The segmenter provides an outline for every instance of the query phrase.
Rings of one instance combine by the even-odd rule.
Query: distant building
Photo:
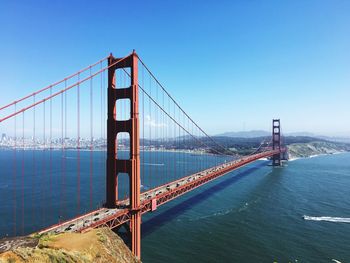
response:
[[[1,141],[6,141],[7,139],[6,135],[4,132],[1,137]]]

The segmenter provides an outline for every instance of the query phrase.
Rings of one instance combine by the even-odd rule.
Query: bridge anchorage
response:
[[[85,232],[92,228],[107,227],[121,234],[121,230],[126,230],[127,242],[136,258],[141,258],[141,217],[144,213],[155,211],[158,207],[187,193],[232,171],[261,159],[271,158],[273,166],[280,166],[287,150],[283,147],[280,120],[275,118],[272,123],[272,138],[265,139],[255,151],[248,155],[239,156],[220,144],[201,129],[179,105],[159,82],[134,50],[130,55],[122,58],[116,58],[111,55],[60,81],[0,108],[0,124],[13,121],[14,135],[6,146],[13,149],[13,215],[14,237],[18,232],[16,225],[17,221],[22,221],[22,235],[24,231],[27,218],[32,219],[25,211],[26,198],[31,192],[24,193],[25,176],[31,185],[26,188],[31,190],[35,202],[38,190],[43,190],[41,209],[43,215],[49,216],[45,209],[58,203],[59,209],[54,210],[48,223],[44,217],[38,228],[40,233]],[[93,163],[96,132],[93,127],[97,113],[101,113],[101,127],[107,130],[107,139],[104,140],[105,133],[101,128],[101,137],[97,145],[107,145],[107,157],[102,157],[106,167],[102,174],[106,181],[105,201],[103,205],[99,204],[97,209],[93,208],[93,189],[95,177]],[[82,140],[80,130],[81,109],[88,109],[79,105],[84,101],[90,101],[90,140]],[[80,180],[89,179],[89,197],[81,200],[90,200],[90,205],[83,213],[80,204]],[[80,172],[88,166],[80,165],[80,150],[82,145],[89,151],[90,161],[89,172]],[[49,182],[49,188],[56,182],[61,184],[60,200],[50,195],[56,191],[45,191],[45,182]],[[68,165],[73,166],[73,161],[76,166],[71,175],[77,176],[77,181],[70,184],[66,179]],[[128,175],[128,195],[122,196],[124,189],[120,180],[123,173]],[[100,76],[101,103],[95,103],[97,91],[93,87]],[[72,213],[66,217],[72,219],[54,224],[57,215],[67,214],[67,210]],[[81,99],[84,82],[89,87],[90,93],[87,100]],[[53,148],[60,149],[60,165],[55,165]],[[26,160],[32,160],[32,178],[26,174]],[[163,170],[152,168],[146,171],[145,165],[147,153],[150,165],[161,166]],[[70,208],[75,206],[73,195],[77,196],[77,205],[75,214],[64,205],[70,200]],[[108,77],[107,98],[107,108],[105,105],[104,73]],[[149,82],[155,85],[147,90],[144,84],[144,73],[148,74]],[[119,156],[121,146],[130,151],[125,160]],[[74,140],[68,136],[71,124],[77,124],[77,133],[71,132],[70,136],[76,136]],[[77,91],[76,95],[77,103],[69,106],[73,90]],[[116,106],[126,100],[130,106],[121,109]],[[54,127],[61,131],[59,139],[54,139]],[[32,139],[24,138],[30,130],[30,123],[33,129]],[[38,213],[38,207],[31,207],[34,220]],[[77,190],[66,197],[67,186]],[[119,139],[120,134],[128,134],[128,140]],[[22,133],[20,139],[17,131],[20,121]],[[42,139],[38,139],[38,128],[42,129]],[[68,114],[66,110],[77,107],[75,112]],[[102,108],[94,113],[95,105]],[[85,179],[79,175],[90,174]],[[43,113],[41,121],[38,117],[39,113]],[[35,187],[39,182],[43,189]],[[154,179],[145,177],[146,173],[148,177],[156,175]],[[51,200],[56,203],[49,204],[46,200]],[[59,112],[55,114],[55,104]],[[142,165],[139,159],[142,152]],[[39,169],[42,177],[37,176]],[[148,123],[147,132],[144,123]],[[34,150],[25,153],[25,149]],[[21,180],[21,189],[17,181]],[[17,187],[22,193],[16,193]],[[157,117],[152,119],[152,112]],[[66,152],[73,147],[73,152]],[[21,151],[22,158],[17,157]],[[27,232],[37,230],[30,228]],[[71,158],[75,153],[77,158]],[[170,155],[164,157],[164,152]],[[16,213],[20,208],[22,213]],[[58,177],[52,178],[53,173]]]

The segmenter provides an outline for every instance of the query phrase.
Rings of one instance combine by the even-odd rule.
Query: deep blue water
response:
[[[350,219],[350,189],[350,153],[336,155],[324,156],[293,161],[283,168],[275,168],[268,166],[268,162],[259,162],[231,173],[171,203],[157,212],[144,218],[142,248],[144,262],[336,262],[332,259],[350,263]],[[324,217],[341,217],[334,222],[304,220],[302,216]]]
[[[350,153],[336,155],[324,156],[293,161],[281,168],[272,168],[267,161],[259,161],[229,174],[161,207],[156,212],[143,216],[142,233],[142,262],[311,262],[330,262],[334,259],[344,262],[350,262],[350,222],[346,219],[350,217]],[[24,189],[22,198],[22,170],[21,161],[16,167],[16,183],[14,188],[13,151],[0,151],[1,174],[0,189],[1,206],[0,213],[0,235],[13,235],[15,226],[17,234],[32,232],[46,225],[54,223],[90,209],[90,152],[81,152],[80,179],[80,210],[77,212],[77,200],[76,151],[68,151],[65,160],[66,169],[64,187],[62,187],[62,153],[58,151],[51,151],[51,163],[49,152],[37,151],[17,151],[17,159],[21,160],[24,153]],[[188,174],[216,162],[218,157],[198,155],[166,153],[147,153],[141,154],[142,185],[146,188],[162,183],[179,175]],[[104,186],[105,152],[93,152],[93,176],[92,195],[93,207],[98,207],[104,199]],[[14,199],[17,203],[16,216],[16,225],[14,221]],[[42,163],[50,172],[42,173]],[[330,217],[325,221],[316,221],[321,217]],[[311,216],[313,220],[304,220],[303,216]],[[126,194],[126,188],[122,191],[121,196]],[[174,168],[173,163],[182,164]],[[24,212],[22,212],[22,203],[24,199]],[[13,196],[16,188],[16,200]]]
[[[0,161],[1,169],[0,192],[1,207],[0,212],[0,237],[26,234],[34,232],[59,222],[101,207],[105,199],[106,152],[100,151],[52,150],[18,150],[0,150]],[[141,159],[140,163],[142,191],[144,191],[215,165],[219,162],[229,161],[228,157],[220,157],[212,155],[152,151],[152,152],[141,151],[140,155]],[[129,179],[127,174],[120,174],[118,178],[119,184],[119,199],[128,198],[129,184]],[[125,151],[118,151],[118,158],[127,158],[129,153]]]

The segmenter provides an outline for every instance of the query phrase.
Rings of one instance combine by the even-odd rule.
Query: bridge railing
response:
[[[63,79],[0,107],[0,163],[1,169],[0,198],[3,202],[0,216],[7,224],[0,224],[0,236],[26,234],[97,208],[101,206],[104,195],[105,182],[106,108],[106,72],[107,68],[106,57]]]
[[[0,108],[0,159],[1,169],[0,198],[5,205],[1,211],[0,217],[9,224],[0,226],[0,235],[18,235],[32,232],[102,207],[105,201],[106,173],[107,72],[110,67],[107,63],[106,57],[95,63],[57,82],[5,105]],[[143,192],[215,166],[234,160],[237,156],[211,138],[189,115],[169,93],[140,58],[138,64],[139,119],[141,186]],[[125,133],[117,135],[117,156],[126,159],[130,153],[129,145],[130,135]],[[130,100],[118,100],[115,109],[118,120],[126,120],[130,118]],[[120,173],[119,177],[118,201],[129,198],[129,176]],[[129,87],[131,70],[123,68],[116,71],[116,88]]]
[[[162,85],[160,82],[143,62],[139,58],[138,69],[138,91],[140,131],[140,147],[141,193],[156,187],[205,169],[231,160],[237,157],[227,154],[227,149],[220,145],[214,141],[196,124]],[[130,102],[126,99],[120,99],[116,106],[116,115],[118,120],[127,120],[130,116]],[[130,138],[127,133],[123,133],[118,136],[118,158],[126,157],[130,154],[128,147]],[[129,86],[131,82],[130,75],[132,74],[126,69],[117,69],[116,76],[116,84],[117,88],[124,88]],[[129,197],[128,179],[128,175],[120,175],[118,179],[119,183],[118,198],[123,201]]]

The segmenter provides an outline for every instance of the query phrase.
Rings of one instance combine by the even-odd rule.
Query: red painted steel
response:
[[[273,119],[272,124],[272,146],[273,150],[280,149],[281,147],[281,136],[280,123],[280,119]],[[281,154],[280,152],[277,154],[273,155],[272,161],[272,165],[275,166],[281,166]]]
[[[19,99],[12,102],[4,106],[0,107],[0,111],[9,107],[15,104],[23,101],[40,93],[50,89],[53,87],[58,85],[76,76],[81,73],[82,73],[104,61],[109,57],[106,57],[102,59],[89,66],[84,68],[69,76],[61,80],[56,82],[37,91]]]
[[[198,178],[180,186],[173,189],[165,192],[157,196],[153,199],[146,200],[142,202],[140,206],[141,214],[152,211],[152,203],[156,202],[157,207],[162,205],[197,188],[222,176],[234,170],[256,161],[259,159],[273,156],[281,152],[285,152],[286,151],[285,147],[277,150],[271,150],[264,152],[255,154],[248,157],[245,157],[234,162],[230,165],[224,169],[216,170],[217,166],[204,170],[210,172],[206,175]],[[125,209],[113,215],[109,216],[97,221],[90,225],[80,229],[79,231],[83,232],[90,228],[94,228],[103,226],[107,226],[112,229],[117,227],[131,220],[131,215],[132,215],[129,209]],[[142,196],[147,196],[151,192],[157,191],[167,185],[179,182],[184,180],[187,181],[187,179],[192,177],[192,175],[174,181],[162,186],[153,189],[143,193]]]
[[[25,107],[6,116],[2,118],[0,118],[0,123],[15,116],[28,110],[51,99],[61,94],[62,94],[76,86],[81,84],[91,79],[107,70],[112,67],[117,63],[121,62],[128,57],[124,57],[116,61],[112,64],[107,67],[106,67],[83,79],[49,96]]]
[[[151,205],[151,211],[155,211],[157,208],[157,200],[155,197],[153,200],[152,198]]]
[[[140,169],[140,143],[139,108],[138,93],[140,88],[159,109],[174,122],[175,138],[183,132],[188,134],[198,141],[200,145],[207,146],[201,141],[199,136],[195,136],[191,132],[178,122],[175,116],[175,104],[180,109],[184,117],[187,116],[201,132],[209,138],[226,153],[226,149],[219,145],[198,126],[177,103],[163,87],[145,65],[134,52],[124,58],[115,58],[111,54],[108,58],[108,66],[96,72],[85,78],[71,85],[44,98],[28,105],[19,110],[15,110],[10,114],[0,119],[0,123],[5,120],[24,112],[40,104],[45,106],[45,102],[77,86],[78,90],[78,150],[79,146],[80,129],[79,124],[79,85],[108,70],[108,105],[107,128],[106,193],[106,202],[104,207],[40,231],[40,233],[50,232],[77,231],[83,232],[91,228],[106,226],[112,229],[128,223],[130,228],[131,251],[139,260],[141,255],[141,215],[150,211],[154,211],[160,206],[195,189],[228,173],[262,158],[272,157],[273,166],[281,166],[281,154],[287,151],[281,147],[281,132],[279,119],[273,119],[272,140],[272,148],[267,148],[262,152],[253,154],[234,161],[218,165],[157,187],[141,194]],[[138,60],[142,64],[158,84],[174,103],[174,116],[165,111],[163,101],[163,107],[138,84]],[[117,150],[118,141],[117,135],[124,132],[129,133],[130,139],[130,155],[128,160],[118,159]],[[129,177],[129,199],[118,200],[118,176],[122,173],[127,173]],[[126,120],[117,120],[120,114],[116,109],[116,101],[123,99],[130,99],[130,118]],[[130,78],[131,82],[129,87],[117,87],[116,69],[123,69]],[[74,76],[78,75],[91,66],[64,79],[19,100],[0,108],[0,110],[4,109],[48,89]],[[130,67],[130,74],[124,69]],[[69,226],[77,226],[73,231]],[[211,149],[215,152],[220,154],[219,150]],[[102,60],[92,65],[98,65]],[[176,130],[177,126],[179,130],[178,135]],[[23,136],[22,134],[24,149],[24,133]],[[23,175],[23,163],[22,165],[22,177]],[[78,172],[80,167],[78,162]],[[259,146],[257,151],[261,150]]]
[[[130,205],[127,209],[129,215],[131,240],[131,250],[136,257],[140,259],[141,253],[141,222],[140,199],[140,159],[139,132],[138,89],[138,59],[137,55],[134,51],[132,54],[121,61],[115,58],[111,55],[108,59],[108,64],[113,66],[109,67],[108,74],[108,109],[107,132],[107,173],[106,186],[107,190],[106,195],[106,206],[109,208],[115,208],[118,201],[118,175],[121,173],[127,173],[129,176],[130,190],[129,196],[130,200]],[[127,132],[130,136],[130,158],[126,160],[117,159],[117,135],[122,132]],[[127,68],[131,68],[131,87],[116,88],[116,76],[115,72],[118,68],[122,69]],[[130,99],[130,120],[118,120],[119,113],[116,110],[116,103],[118,99]]]

